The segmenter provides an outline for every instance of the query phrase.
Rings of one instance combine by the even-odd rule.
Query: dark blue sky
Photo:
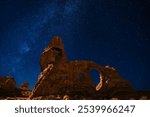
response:
[[[60,35],[62,36],[68,58],[72,60],[76,59],[81,60],[91,60],[96,62],[101,65],[109,65],[115,67],[119,72],[123,78],[130,80],[134,87],[134,88],[144,90],[150,90],[150,20],[150,0],[1,0],[0,3],[0,75],[4,76],[7,75],[14,75],[18,85],[25,81],[30,82],[30,88],[32,88],[37,80],[40,70],[39,59],[41,53],[47,45],[51,38],[56,35]]]

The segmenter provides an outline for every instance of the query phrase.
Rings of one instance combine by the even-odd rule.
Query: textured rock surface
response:
[[[15,79],[11,76],[6,76],[4,77],[0,77],[0,99],[11,99],[9,100],[14,99],[27,99],[25,98],[30,96],[28,95],[31,95],[31,91],[32,90],[28,89],[28,83],[23,83],[20,87],[16,87],[16,83]]]
[[[11,76],[8,76],[4,77],[0,77],[0,96],[5,96],[3,97],[8,96],[14,96],[19,94],[19,92],[18,92],[16,87],[16,83],[13,77]]]
[[[64,46],[62,43],[61,37],[57,36],[52,39],[51,40],[47,47],[41,55],[40,60],[40,62],[41,72],[35,85],[33,90],[31,91],[28,87],[29,84],[26,82],[22,84],[18,87],[16,87],[16,83],[13,77],[10,76],[6,77],[0,77],[0,99],[13,100],[23,100],[27,99],[40,100],[69,100],[67,99],[76,100],[85,100],[98,99],[96,100],[103,99],[114,99],[112,100],[121,99],[150,99],[150,91],[135,91],[132,87],[129,81],[122,78],[116,70],[115,68],[108,66],[102,66],[92,61],[71,61],[67,60],[67,55],[66,57]],[[99,74],[99,83],[95,84],[93,83],[93,79],[89,75],[92,70],[97,70]]]
[[[45,50],[41,55],[40,63],[41,67],[41,74],[40,74],[37,82],[32,92],[32,95],[30,95],[30,100],[34,97],[42,96],[55,95],[76,95],[89,96],[89,94],[91,98],[95,98],[97,96],[102,96],[109,97],[122,95],[128,93],[129,95],[129,93],[133,94],[135,92],[134,91],[129,82],[129,81],[123,79],[115,69],[111,67],[107,66],[104,67],[99,65],[94,62],[90,61],[68,61],[65,52],[64,47],[61,40],[61,37],[57,36],[50,41],[50,42],[48,46]],[[99,73],[99,83],[95,86],[91,78],[88,73],[94,69],[96,69]]]
[[[25,82],[19,86],[19,89],[24,90],[29,90],[29,87],[28,89],[29,83],[27,82]]]
[[[14,90],[16,87],[16,83],[13,77],[11,76],[7,76],[5,77],[0,77],[0,89],[3,90]]]
[[[25,82],[21,84],[18,88],[18,89],[20,92],[22,97],[29,97],[30,94],[31,96],[31,90],[29,88],[29,83],[27,82]]]

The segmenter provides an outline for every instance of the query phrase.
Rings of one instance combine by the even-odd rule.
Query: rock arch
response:
[[[35,96],[39,96],[43,95],[44,96],[56,94],[60,94],[67,95],[81,93],[79,94],[95,95],[103,92],[111,95],[113,91],[115,87],[115,92],[119,89],[127,89],[127,91],[132,89],[128,81],[121,78],[119,74],[113,67],[107,66],[104,67],[92,61],[79,61],[77,60],[68,62],[65,52],[64,47],[61,40],[61,37],[57,36],[56,35],[50,42],[48,46],[42,54],[40,60],[41,69],[41,73],[35,86],[30,97],[31,98]],[[100,82],[95,86],[92,81],[91,77],[89,76],[89,72],[93,70],[93,69],[97,70],[99,73],[99,80]]]

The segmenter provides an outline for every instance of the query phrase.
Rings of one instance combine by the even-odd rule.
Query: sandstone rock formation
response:
[[[19,86],[19,89],[24,90],[29,90],[29,87],[28,89],[29,83],[27,82],[25,82]]]
[[[50,42],[48,46],[41,55],[40,62],[41,69],[41,73],[38,78],[38,80],[30,96],[30,100],[34,97],[42,96],[55,95],[80,95],[87,96],[89,95],[94,98],[96,96],[97,96],[101,95],[109,97],[115,96],[122,93],[132,93],[132,95],[134,91],[129,82],[129,81],[123,79],[115,69],[111,67],[107,66],[104,67],[99,65],[94,62],[90,61],[68,61],[65,52],[64,47],[62,43],[61,37],[57,36],[56,35]],[[92,79],[89,75],[89,72],[94,69],[96,69],[99,73],[99,83],[95,86]]]
[[[33,90],[31,91],[28,87],[29,84],[26,82],[22,84],[18,87],[16,87],[16,84],[15,79],[11,76],[4,77],[0,77],[0,99],[15,100],[23,100],[27,99],[44,100],[62,100],[62,99],[66,100],[71,99],[85,100],[98,99],[96,100],[103,99],[150,99],[150,91],[135,91],[132,87],[129,81],[122,78],[119,74],[115,68],[108,66],[102,66],[92,61],[81,61],[77,60],[73,61],[69,61],[66,56],[64,46],[62,43],[61,37],[57,36],[52,39],[51,40],[47,47],[41,55],[40,60],[40,62],[41,72],[35,85]],[[93,79],[90,75],[91,70],[97,70],[99,74],[98,78],[99,82],[96,84],[94,84]]]
[[[27,99],[24,97],[29,97],[30,94],[31,96],[31,91],[28,87],[28,83],[26,82],[21,85],[19,86],[21,87],[17,87],[16,85],[16,82],[14,78],[11,76],[6,76],[4,77],[0,76],[0,99]],[[18,97],[20,98],[17,98]]]
[[[12,96],[17,95],[16,84],[16,83],[13,77],[11,76],[7,76],[5,77],[0,77],[0,96]]]
[[[27,82],[25,82],[21,84],[18,88],[18,89],[20,92],[22,97],[29,97],[30,94],[31,96],[31,90],[29,88],[29,83]]]

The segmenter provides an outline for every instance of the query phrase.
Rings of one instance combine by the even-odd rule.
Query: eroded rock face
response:
[[[103,89],[104,94],[107,94],[108,97],[114,97],[114,96],[118,98],[124,99],[128,99],[131,95],[132,98],[132,95],[135,95],[135,92],[131,85],[129,81],[122,78],[118,72],[112,67],[108,66],[106,66],[103,68],[103,72],[104,71],[102,76],[103,78],[103,87],[104,91]]]
[[[0,77],[0,97],[3,99],[26,99],[23,97],[29,97],[30,94],[31,96],[31,91],[28,87],[28,83],[26,82],[21,85],[19,86],[21,87],[16,87],[16,83],[15,79],[11,76],[7,76],[3,77]],[[5,98],[6,97],[8,98]]]
[[[29,83],[27,82],[22,83],[19,87],[19,89],[24,90],[29,90],[28,86],[29,88]]]
[[[122,78],[116,70],[115,68],[108,66],[102,66],[92,61],[69,61],[66,56],[64,46],[62,43],[61,37],[57,36],[52,39],[51,40],[47,47],[41,55],[40,61],[41,71],[41,72],[35,85],[33,90],[31,91],[28,87],[29,84],[26,82],[22,84],[18,87],[16,87],[16,83],[13,77],[9,76],[5,77],[0,77],[0,99],[15,100],[23,100],[27,99],[40,100],[60,100],[64,99],[65,100],[69,99],[74,100],[88,100],[95,99],[99,100],[104,99],[150,99],[150,92],[148,91],[134,91],[134,90],[131,86],[129,81]],[[93,82],[93,78],[89,75],[92,70],[97,70],[99,74],[99,83],[95,84]]]
[[[40,96],[57,95],[82,95],[87,96],[85,95],[96,96],[100,94],[101,94],[109,96],[119,95],[116,93],[125,92],[133,92],[133,90],[129,82],[129,81],[123,79],[115,69],[111,67],[107,66],[104,67],[99,65],[94,62],[90,61],[68,61],[65,52],[64,47],[61,40],[61,37],[57,36],[50,41],[50,42],[48,46],[44,51],[41,56],[40,61],[41,69],[41,73],[38,78],[38,80],[30,96],[30,100],[34,97]],[[89,72],[94,69],[96,69],[99,73],[99,80],[100,82],[95,86],[93,82],[91,77],[89,76]]]
[[[0,90],[14,90],[16,87],[16,83],[13,77],[11,76],[8,76],[4,77],[0,77]]]
[[[16,83],[13,77],[11,76],[8,76],[4,77],[0,77],[0,96],[9,96],[16,95]]]
[[[53,38],[50,42],[47,48],[46,47],[44,51],[41,55],[40,61],[41,71],[42,71],[46,68],[47,68],[49,64],[52,64],[57,66],[57,65],[64,67],[63,65],[67,63],[67,58],[64,50],[64,46],[63,46],[61,38],[58,36],[57,36]]]

